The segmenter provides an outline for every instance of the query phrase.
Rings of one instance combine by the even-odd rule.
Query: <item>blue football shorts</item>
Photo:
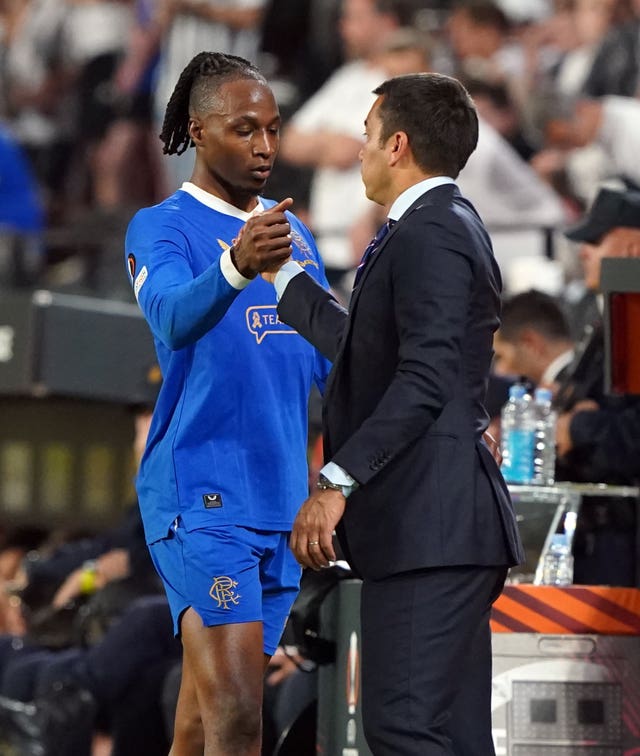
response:
[[[290,609],[298,593],[301,569],[289,548],[289,532],[255,530],[239,526],[228,526],[205,528],[187,531],[179,517],[167,537],[148,545],[152,560],[164,584],[174,623],[174,633],[178,636],[180,632],[180,617],[187,608],[192,607],[201,618],[205,626],[213,626],[258,621],[263,623],[264,654],[272,655],[278,646]]]

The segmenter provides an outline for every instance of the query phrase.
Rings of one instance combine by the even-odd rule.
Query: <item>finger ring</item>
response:
[[[319,545],[319,541],[309,541],[308,544],[310,546],[315,546]]]

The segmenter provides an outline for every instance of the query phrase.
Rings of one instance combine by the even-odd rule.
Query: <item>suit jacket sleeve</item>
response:
[[[334,297],[309,276],[305,273],[294,276],[286,287],[277,309],[280,320],[293,327],[302,336],[319,350],[330,362],[334,360],[340,346],[347,318],[347,312]]]
[[[416,219],[399,229],[390,244],[399,245],[398,254],[393,255],[390,284],[393,292],[393,305],[399,343],[395,373],[376,408],[331,458],[363,485],[379,471],[370,461],[379,457],[384,449],[384,463],[390,462],[417,438],[427,432],[439,416],[446,404],[453,399],[462,378],[462,372],[470,367],[463,365],[462,347],[467,327],[473,276],[473,267],[469,250],[472,241],[462,231],[424,218]]]

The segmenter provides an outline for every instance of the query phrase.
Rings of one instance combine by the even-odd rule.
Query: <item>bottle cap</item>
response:
[[[526,390],[525,386],[517,383],[512,385],[509,389],[509,398],[521,398],[525,396]]]

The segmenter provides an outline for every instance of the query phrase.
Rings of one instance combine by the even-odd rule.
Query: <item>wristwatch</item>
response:
[[[320,490],[325,490],[329,489],[338,491],[344,494],[344,490],[345,486],[341,484],[332,482],[321,472],[318,477],[317,486]]]

